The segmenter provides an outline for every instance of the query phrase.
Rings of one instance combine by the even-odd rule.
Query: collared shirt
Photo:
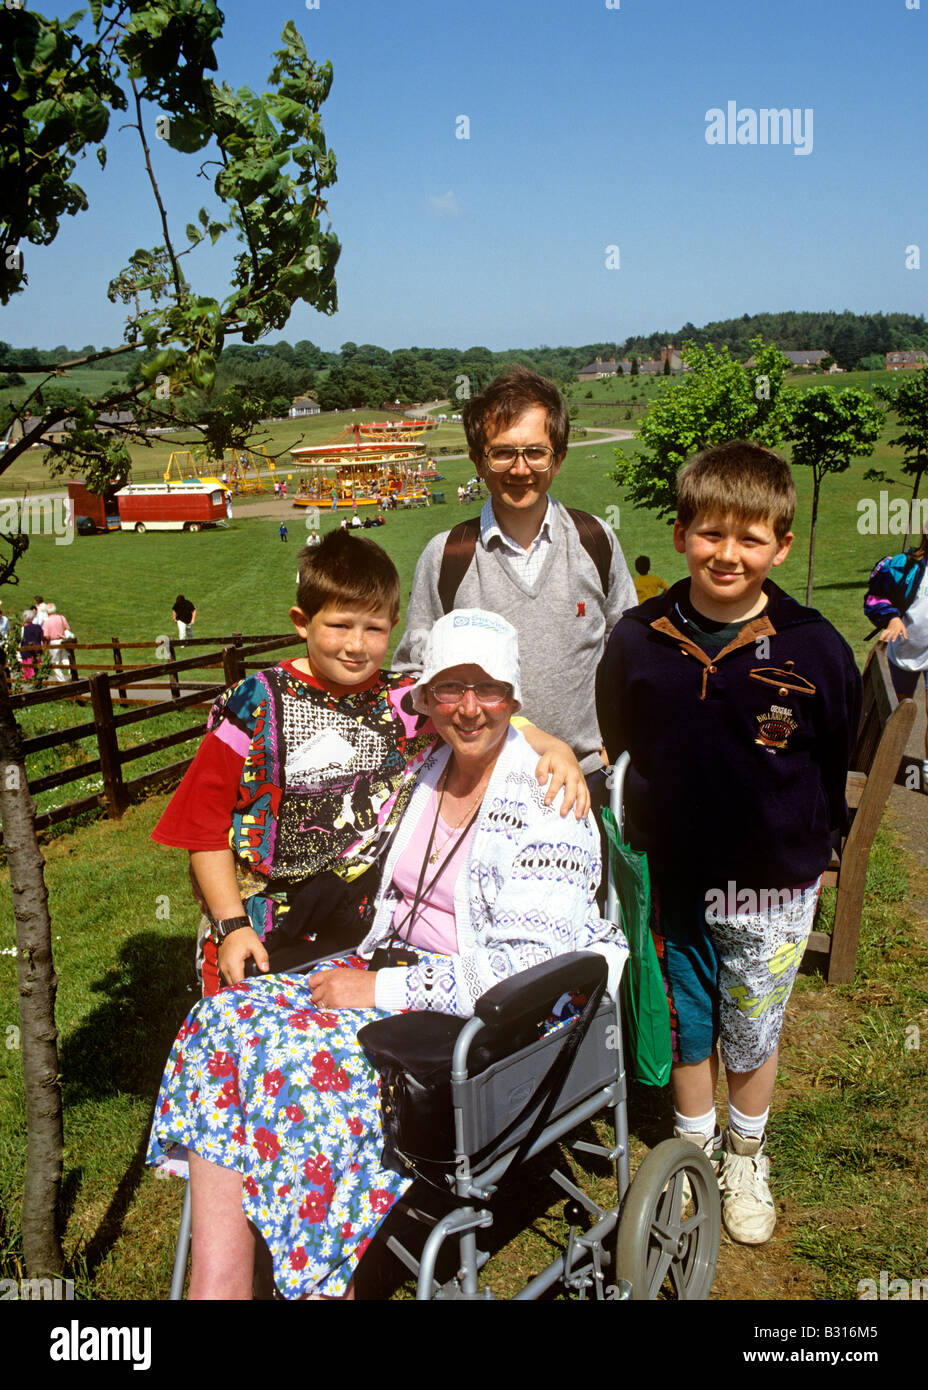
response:
[[[557,516],[546,496],[546,512],[540,528],[528,549],[524,549],[501,529],[493,511],[492,499],[488,499],[482,509],[480,517],[481,540],[485,549],[490,550],[490,541],[496,538],[524,584],[529,588],[534,585],[543,566],[550,546],[556,534]]]

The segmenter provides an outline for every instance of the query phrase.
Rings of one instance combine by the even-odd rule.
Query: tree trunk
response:
[[[813,470],[813,495],[808,568],[805,604],[811,607],[813,594],[815,545],[816,537],[817,517],[821,480]]]
[[[29,1278],[61,1275],[64,1267],[58,1216],[58,1205],[63,1166],[63,1119],[54,1010],[57,981],[52,956],[52,935],[44,873],[44,863],[35,832],[35,806],[27,787],[21,735],[8,700],[5,683],[0,679],[0,812],[9,865],[17,932],[17,962],[20,1018],[27,1119],[27,1160],[22,1213],[22,1225],[25,1268]]]
[[[911,503],[909,511],[910,521],[914,513],[914,504],[917,499],[924,468],[924,464],[920,456],[919,459],[919,466],[916,474],[912,492]],[[914,538],[914,530],[911,534],[908,528],[904,540],[903,549],[908,549],[910,538]],[[928,521],[928,517],[922,516],[922,529]]]

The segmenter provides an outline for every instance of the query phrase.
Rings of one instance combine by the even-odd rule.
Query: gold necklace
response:
[[[451,828],[447,837],[429,856],[428,862],[432,864],[436,862],[440,855],[471,815],[481,800],[486,790],[487,777],[485,782],[482,778],[476,798],[472,801],[464,815],[455,826]],[[441,809],[448,779],[448,769],[446,768],[443,778],[438,807],[437,820],[441,815]]]

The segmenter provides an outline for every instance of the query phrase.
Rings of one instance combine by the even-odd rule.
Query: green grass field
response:
[[[339,440],[345,427],[376,418],[401,418],[396,412],[388,413],[360,410],[330,413],[301,420],[269,421],[259,427],[252,439],[253,447],[263,446],[275,461],[279,476],[294,479],[298,485],[300,473],[290,462],[288,451],[293,448],[323,444]],[[141,482],[159,480],[168,468],[172,453],[183,454],[195,448],[198,437],[194,429],[170,435],[151,436],[151,446],[131,445],[129,450],[132,460],[132,479]],[[33,492],[64,488],[65,480],[49,481],[45,450],[34,448],[18,458],[0,477],[0,497],[21,495],[25,491]],[[446,422],[421,437],[428,453],[437,453],[440,448],[464,452],[465,445],[461,424]],[[186,460],[180,459],[183,465],[187,476]]]
[[[229,529],[197,533],[115,533],[75,539],[73,545],[57,545],[51,537],[34,536],[18,570],[19,585],[0,588],[6,613],[22,609],[37,591],[58,604],[82,641],[152,639],[171,630],[169,613],[179,590],[197,602],[197,635],[278,631],[292,600],[296,550],[306,532],[307,514],[299,508],[285,508],[290,540],[282,545],[278,533],[279,517],[235,518]],[[901,537],[860,535],[858,502],[887,490],[890,497],[908,497],[911,489],[900,469],[898,451],[888,446],[895,429],[887,425],[873,456],[826,480],[822,495],[816,562],[815,603],[844,634],[861,658],[868,629],[860,609],[869,571],[880,556],[898,546]],[[617,535],[630,564],[641,553],[651,556],[652,570],[670,582],[684,576],[684,561],[673,549],[670,527],[647,511],[631,509],[609,477],[614,466],[615,444],[597,444],[593,434],[571,449],[551,493],[564,502],[615,520],[618,507]],[[457,485],[473,474],[469,460],[437,458],[446,505],[389,514],[387,525],[371,535],[390,553],[401,575],[403,602],[407,599],[416,560],[427,540],[465,515],[456,502]],[[812,476],[802,468],[795,470],[799,498],[793,550],[774,578],[792,595],[804,599]],[[865,481],[864,474],[875,467],[887,475],[886,482]],[[339,523],[335,513],[322,511],[322,531]],[[457,427],[448,427],[449,448],[461,438]],[[634,450],[634,441],[626,441],[622,450]]]
[[[125,373],[119,366],[109,369],[101,368],[95,371],[88,367],[76,368],[50,379],[54,384],[76,390],[91,399],[97,399],[110,390],[122,385]],[[47,380],[42,372],[30,373],[23,376],[25,384],[19,387],[5,387],[0,390],[0,403],[8,401],[16,405],[26,400],[38,384]]]
[[[82,642],[147,641],[174,633],[170,613],[177,593],[184,592],[198,607],[196,630],[199,637],[284,632],[295,593],[296,554],[313,518],[306,510],[280,504],[278,516],[247,518],[241,511],[252,499],[240,499],[239,514],[228,529],[195,533],[115,533],[75,538],[72,545],[56,545],[51,537],[35,536],[19,567],[19,585],[0,588],[5,613],[16,615],[37,592],[57,604]],[[899,544],[899,538],[862,535],[857,530],[859,500],[886,490],[890,496],[908,496],[887,427],[873,459],[857,461],[848,472],[828,479],[824,487],[816,559],[815,603],[848,639],[861,665],[869,649],[861,606],[869,571],[878,558]],[[652,571],[671,583],[685,575],[684,559],[674,551],[670,526],[648,512],[628,506],[608,475],[614,467],[616,445],[595,443],[594,433],[571,449],[551,492],[564,502],[612,519],[630,567],[639,553],[651,557]],[[401,612],[391,648],[398,642],[416,562],[428,538],[476,510],[476,503],[462,510],[456,500],[458,484],[473,475],[470,460],[438,458],[444,481],[433,485],[449,499],[443,506],[388,513],[387,526],[368,533],[391,554],[401,577]],[[793,550],[773,578],[794,596],[804,602],[808,543],[810,477],[806,469],[795,470],[800,499]],[[33,779],[95,755],[95,740],[85,739],[29,757],[28,772]],[[86,712],[71,705],[45,705],[27,713],[22,721],[28,735],[44,733],[86,720]],[[130,727],[119,735],[123,748],[195,722],[185,713]],[[40,812],[88,794],[101,784],[98,775],[38,795]],[[182,749],[169,749],[133,764],[127,775],[141,775],[184,755]],[[865,482],[864,473],[875,466],[896,483]],[[340,515],[327,510],[320,513],[323,533],[339,524]],[[289,540],[282,544],[278,532],[281,515],[288,521]],[[108,663],[109,653],[93,653],[93,659]],[[320,434],[326,426],[311,420]],[[633,450],[634,440],[619,447]]]
[[[68,1266],[80,1297],[159,1300],[166,1293],[180,1201],[179,1184],[155,1182],[142,1167],[151,1108],[170,1041],[195,997],[192,942],[196,913],[190,900],[184,856],[157,848],[147,837],[167,799],[161,795],[131,809],[118,824],[99,820],[51,840],[45,848],[59,986],[58,1007],[66,1134],[64,1201]],[[899,1039],[914,1019],[928,1029],[927,948],[924,922],[912,913],[907,865],[884,831],[872,856],[859,970],[853,985],[827,988],[817,976],[799,979],[784,1041],[772,1144],[778,1195],[786,1204],[781,1237],[771,1247],[752,1253],[748,1275],[724,1252],[718,1283],[719,1297],[853,1297],[857,1281],[883,1269],[912,1279],[923,1276],[924,1192],[928,1171],[921,1121],[928,1103],[928,1052],[906,1053]],[[307,518],[289,507],[290,542],[280,543],[277,518],[235,519],[229,530],[195,534],[129,533],[76,539],[70,547],[36,536],[20,566],[20,583],[0,590],[6,612],[18,611],[36,591],[55,601],[84,641],[153,639],[172,630],[169,611],[179,589],[197,602],[197,635],[283,630],[294,590],[296,555]],[[867,651],[861,604],[870,567],[902,538],[859,535],[857,502],[886,488],[892,496],[909,496],[886,430],[874,457],[825,482],[820,520],[815,603],[843,631],[861,662]],[[628,506],[609,478],[616,449],[591,438],[571,450],[552,493],[563,501],[614,519],[626,557],[649,554],[654,571],[671,583],[685,574],[667,524]],[[25,1158],[25,1121],[19,1053],[10,1045],[0,1051],[0,1277],[21,1275],[18,1209]],[[389,515],[387,526],[371,534],[398,564],[405,604],[417,558],[427,538],[477,510],[458,508],[455,488],[473,472],[468,460],[439,461],[447,505]],[[491,1277],[500,1293],[510,1292],[553,1233],[562,1234],[563,1197],[525,1191],[529,1228],[516,1244],[494,1258]],[[0,1030],[16,1027],[15,935],[10,894],[0,892]],[[797,469],[800,504],[793,553],[774,577],[795,597],[804,598],[810,478]],[[666,1117],[661,1097],[634,1095],[631,1118],[636,1163]],[[583,1180],[611,1201],[594,1163]],[[892,481],[876,484],[863,480],[869,467],[882,468]],[[332,429],[329,420],[309,422],[305,434]],[[34,711],[29,732],[51,716]],[[322,530],[338,524],[334,514],[323,513]]]

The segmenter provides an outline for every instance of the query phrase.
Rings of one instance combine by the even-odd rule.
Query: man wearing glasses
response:
[[[551,500],[547,493],[566,456],[569,425],[567,406],[553,382],[516,365],[465,404],[462,414],[470,456],[490,495],[478,518],[432,538],[417,564],[403,634],[392,663],[397,670],[419,670],[421,644],[436,620],[452,608],[482,608],[501,614],[517,629],[521,656],[523,717],[570,745],[589,783],[595,807],[602,803],[601,741],[594,700],[595,672],[610,633],[624,611],[637,603],[631,576],[613,531],[605,523]]]

